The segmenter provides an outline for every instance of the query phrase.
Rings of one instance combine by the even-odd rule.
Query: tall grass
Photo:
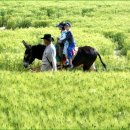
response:
[[[80,129],[130,129],[130,105],[129,101],[130,97],[130,78],[129,74],[130,70],[130,18],[130,3],[123,1],[57,1],[59,2],[51,1],[0,1],[0,27],[4,26],[8,29],[0,30],[0,129]],[[96,63],[99,72],[89,72],[83,73],[81,67],[71,71],[67,70],[59,71],[55,73],[51,72],[47,72],[33,73],[23,67],[22,62],[24,55],[25,48],[21,42],[23,39],[31,45],[35,45],[42,42],[40,38],[46,33],[51,33],[55,40],[60,35],[60,31],[55,26],[58,22],[67,21],[72,22],[72,30],[75,39],[78,46],[83,46],[88,45],[93,47],[100,53],[103,60],[107,65],[107,71],[102,71],[102,67],[98,57]],[[41,61],[36,60],[32,67],[41,66]],[[121,55],[115,55],[115,49],[120,51]]]
[[[74,25],[77,25],[82,27],[86,27],[87,24],[92,25],[97,27],[100,26],[100,28],[104,28],[105,25],[105,29],[112,29],[113,27],[118,29],[125,23],[127,27],[129,24],[129,4],[130,6],[129,2],[121,2],[117,1],[112,3],[108,1],[106,2],[94,2],[96,1],[88,2],[80,2],[80,7],[78,3],[79,2],[71,2],[67,1],[55,3],[56,2],[42,2],[38,1],[37,4],[33,1],[27,1],[25,5],[25,2],[17,2],[13,1],[3,2],[1,0],[0,4],[1,8],[0,10],[1,14],[0,21],[1,25],[0,26],[5,26],[9,25],[8,22],[11,23],[13,27],[18,28],[16,27],[21,27],[25,28],[29,26],[33,26],[32,21],[40,20],[44,21],[49,20],[51,24],[50,23],[51,26],[57,22],[58,21],[64,20],[69,18],[72,17],[72,21]],[[22,24],[24,23],[19,21],[24,21],[24,19],[26,24]],[[18,17],[19,17],[23,20],[19,20],[17,18]],[[19,23],[20,22],[18,25],[15,21],[17,21],[17,19]],[[78,21],[81,19],[81,22]],[[98,28],[95,30],[99,30]],[[118,7],[118,8],[115,7],[119,6]],[[27,18],[28,20],[25,19]]]
[[[45,73],[38,73],[22,72],[18,72],[0,71],[0,78],[1,82],[0,101],[1,104],[0,109],[0,114],[1,118],[0,123],[0,127],[3,129],[46,129],[51,128],[58,129],[62,128],[67,129],[75,129],[73,128],[82,129],[119,129],[129,129],[129,118],[130,114],[129,105],[129,85],[130,83],[129,72],[122,72],[122,74],[119,72],[111,72],[107,73],[103,72],[95,73],[84,73],[80,71],[70,72],[65,71],[54,73],[49,72]]]

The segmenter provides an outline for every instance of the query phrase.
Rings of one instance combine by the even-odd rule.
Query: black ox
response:
[[[77,54],[74,58],[72,62],[74,67],[74,68],[79,66],[82,65],[83,65],[83,70],[85,71],[89,70],[95,61],[97,57],[98,56],[105,70],[106,68],[106,64],[103,62],[101,57],[99,53],[93,48],[89,46],[82,46],[84,47],[79,47],[78,50]],[[43,53],[46,47],[45,45],[37,44],[39,45],[34,45],[32,46],[28,44],[23,40],[22,42],[24,45],[26,49],[24,54],[23,65],[26,69],[35,59],[35,58],[41,60],[42,60]]]

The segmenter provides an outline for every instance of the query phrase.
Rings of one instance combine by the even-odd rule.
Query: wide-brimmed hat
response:
[[[50,35],[52,34],[44,34],[44,36],[40,39],[45,39],[49,41],[54,41],[54,38]]]

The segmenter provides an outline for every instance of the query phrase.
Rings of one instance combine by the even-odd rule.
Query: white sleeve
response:
[[[56,52],[53,48],[51,51],[51,58],[53,71],[56,71],[57,70],[56,57]]]
[[[66,37],[66,33],[62,33],[62,34],[59,40],[61,40],[61,41],[65,39]]]

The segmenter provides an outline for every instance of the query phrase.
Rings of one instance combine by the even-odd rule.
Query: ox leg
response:
[[[84,64],[83,67],[83,71],[88,71],[90,67],[89,66]]]
[[[93,68],[96,69],[94,64],[93,66],[93,61],[92,63],[88,62],[87,64],[83,64],[83,71],[87,71],[91,70],[91,66],[95,67]]]

